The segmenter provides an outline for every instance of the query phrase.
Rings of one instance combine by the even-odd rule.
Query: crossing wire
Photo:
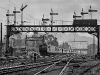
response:
[[[1,16],[6,18],[6,16],[5,16],[1,14],[0,13]]]
[[[11,13],[12,11],[1,6],[0,6],[0,8],[4,9],[4,10],[9,10]],[[3,17],[7,17],[2,15]],[[22,18],[26,19],[25,17]],[[21,16],[21,15],[18,15],[18,16]],[[29,20],[28,18],[27,20]],[[0,14],[1,15],[1,14]]]
[[[11,10],[4,8],[4,7],[0,6],[0,8],[4,9],[4,10],[9,10],[9,12],[13,12]],[[20,8],[12,2],[10,0],[9,1],[18,8]],[[39,21],[35,19],[31,15],[29,15],[30,17],[33,18],[34,20]],[[30,20],[24,17],[23,18],[29,20],[30,21]],[[22,16],[18,14],[18,16]],[[3,17],[7,17],[2,15]],[[25,13],[25,12],[24,12]],[[26,13],[27,14],[27,13]],[[1,14],[0,15],[1,15]]]
[[[21,8],[16,5],[10,0],[8,1],[11,3],[16,7],[20,9]]]
[[[39,21],[35,19],[35,18],[28,14],[29,13],[23,12],[29,15],[28,16],[35,20],[35,21]],[[9,0],[14,6],[20,9],[21,8],[16,5],[10,0]],[[29,20],[28,18],[27,20]]]
[[[9,10],[5,8],[4,7],[0,6],[2,9]]]

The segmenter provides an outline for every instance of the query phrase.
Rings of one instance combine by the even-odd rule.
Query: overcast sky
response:
[[[80,13],[82,10],[83,7],[83,11],[87,12],[90,7],[91,4],[93,10],[94,9],[98,10],[98,12],[91,13],[93,14],[93,19],[97,19],[100,20],[100,0],[0,0],[0,22],[3,22],[4,25],[6,23],[5,19],[6,21],[6,16],[7,10],[5,9],[9,9],[11,14],[12,14],[13,10],[14,10],[14,6],[16,6],[16,10],[18,10],[19,11],[21,7],[22,3],[25,7],[25,5],[29,5],[24,9],[24,21],[33,22],[33,24],[35,20],[35,23],[39,23],[39,20],[40,22],[43,16],[43,13],[45,18],[49,18],[50,20],[50,12],[52,7],[53,11],[54,12],[59,14],[56,16],[54,16],[54,20],[60,20],[69,21],[73,21],[73,15],[75,10],[76,14],[76,15],[80,15]],[[17,16],[17,21],[20,21],[20,13],[18,13]],[[90,16],[91,15],[85,15],[84,18],[88,18],[89,20]],[[13,20],[13,17],[10,17],[10,20]],[[99,24],[100,24],[99,20],[98,23]],[[4,34],[4,31],[3,32]]]
[[[20,10],[22,3],[25,7],[25,5],[29,5],[24,9],[25,14],[24,12],[24,17],[28,17],[26,18],[29,19],[31,21],[35,20],[34,19],[38,21],[41,21],[41,19],[44,13],[45,17],[46,18],[50,18],[50,12],[52,7],[54,13],[55,12],[60,14],[58,16],[54,16],[54,19],[57,20],[64,20],[68,21],[67,20],[71,21],[73,20],[73,16],[74,12],[75,11],[77,15],[80,15],[80,13],[82,10],[83,7],[83,11],[87,12],[90,7],[91,4],[92,8],[92,9],[96,9],[99,11],[95,13],[93,13],[93,18],[100,20],[99,18],[100,14],[99,15],[100,11],[100,7],[99,9],[100,5],[100,0],[0,0],[0,6],[4,7],[5,8],[10,10],[10,13],[12,13],[14,9],[15,4],[17,6],[17,10]],[[1,8],[0,9],[0,11],[1,9],[0,14],[3,15],[1,19],[2,21],[2,18],[7,19],[3,17],[3,16],[7,17],[5,15],[7,12],[8,11]],[[85,15],[84,19],[85,18],[90,18],[90,15]],[[29,14],[26,14],[27,13]],[[31,18],[32,17],[34,18]],[[25,21],[25,18],[24,19]]]

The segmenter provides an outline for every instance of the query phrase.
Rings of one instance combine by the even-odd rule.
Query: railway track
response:
[[[66,70],[68,67],[69,62],[74,58],[71,56],[68,58],[64,58],[61,60],[50,65],[38,72],[33,75],[51,75],[49,74],[56,75],[63,75],[66,71]]]
[[[57,64],[61,62],[62,61],[57,61],[59,62],[56,62],[48,66],[42,70],[38,72],[35,74],[34,75],[44,74],[49,75],[46,73],[48,73],[54,70],[60,69],[64,68],[60,66],[60,68]]]
[[[100,75],[100,61],[93,60],[91,61],[77,62],[76,61],[78,60],[74,61],[77,63],[72,63],[70,62],[72,64],[69,64],[69,70],[67,70],[66,74],[63,75]]]
[[[82,70],[83,71],[78,74],[80,75],[88,75],[86,74],[91,75],[96,75],[100,70],[100,63],[98,63],[94,65],[91,65]]]
[[[25,71],[30,69],[34,69],[35,67],[35,69],[40,67],[47,66],[53,64],[53,63],[58,61],[62,59],[62,58],[66,56],[61,56],[63,57],[59,57],[57,60],[57,58],[54,59],[54,57],[53,58],[54,60],[50,61],[40,62],[42,63],[36,63],[32,64],[22,65],[11,67],[0,69],[0,74],[8,74],[16,72]]]
[[[0,70],[0,74],[7,74],[15,72],[23,71],[28,70],[34,68],[36,68],[49,65],[52,64],[52,63],[57,61],[56,59],[55,61],[51,61],[50,63],[50,61],[46,62],[36,63],[34,64],[22,65],[12,67],[6,68]]]

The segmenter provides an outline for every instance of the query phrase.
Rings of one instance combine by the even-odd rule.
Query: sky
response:
[[[97,19],[98,20],[98,24],[100,24],[100,7],[99,9],[100,5],[100,0],[0,0],[0,22],[3,23],[3,34],[5,34],[5,27],[6,21],[7,17],[6,19],[6,14],[8,9],[10,10],[10,14],[12,14],[15,6],[16,8],[16,10],[19,11],[21,7],[22,3],[24,7],[26,4],[27,6],[24,10],[24,21],[26,21],[25,25],[26,24],[39,24],[41,21],[44,13],[44,18],[49,18],[50,20],[50,13],[52,7],[53,11],[54,12],[59,14],[54,16],[54,20],[60,20],[69,21],[73,21],[73,15],[75,10],[76,14],[76,15],[80,15],[80,14],[82,10],[83,7],[83,11],[86,12],[89,10],[91,4],[91,8],[96,10],[99,12],[94,12],[92,13],[92,17],[93,19]],[[21,13],[17,13],[17,16],[16,14],[18,24],[20,24],[21,19],[20,14]],[[87,15],[86,16],[85,14],[84,19],[89,19],[91,18],[89,14]],[[88,34],[84,34],[84,36],[88,36],[90,37],[92,36]],[[13,22],[13,17],[10,17],[11,22]],[[69,22],[65,22],[65,24],[70,24]],[[58,25],[58,23],[61,24],[61,21],[57,23]],[[79,35],[81,35],[80,33]]]

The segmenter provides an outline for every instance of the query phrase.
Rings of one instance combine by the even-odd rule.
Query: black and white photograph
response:
[[[0,0],[0,75],[100,75],[100,0]]]

